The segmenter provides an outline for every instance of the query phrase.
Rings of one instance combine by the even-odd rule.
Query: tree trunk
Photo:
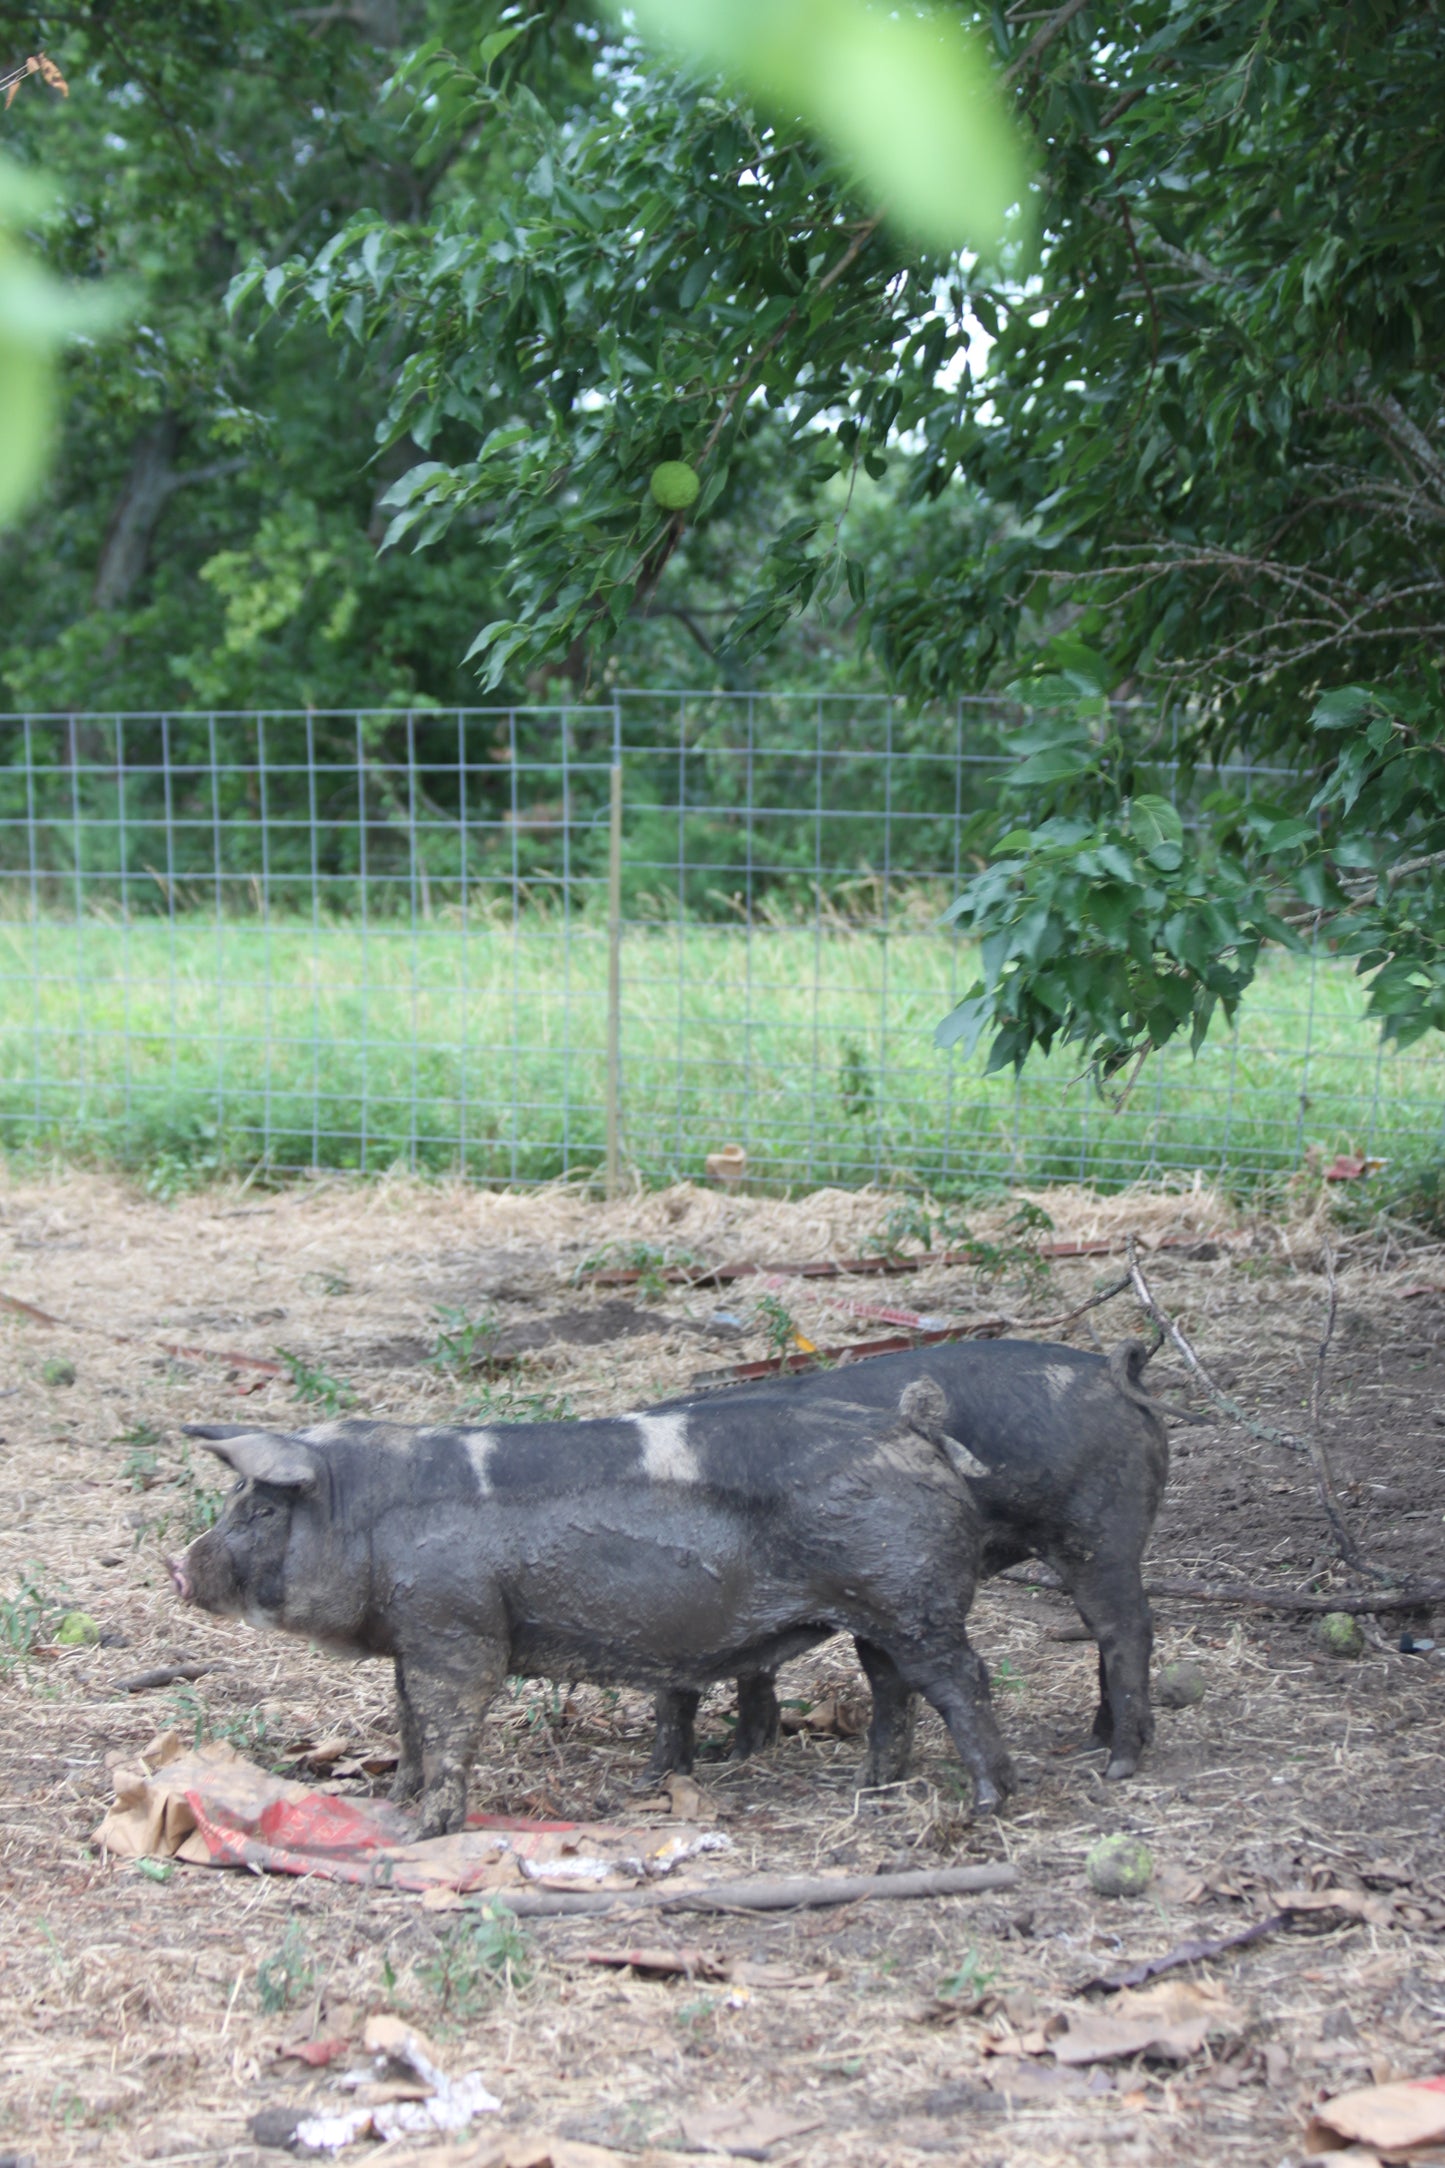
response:
[[[94,582],[91,605],[98,610],[116,609],[124,604],[145,573],[157,524],[166,502],[179,483],[173,463],[181,429],[176,414],[167,410],[138,438],[129,474],[106,534]]]

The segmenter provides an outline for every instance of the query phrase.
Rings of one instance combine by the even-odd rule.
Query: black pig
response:
[[[193,1427],[241,1479],[218,1522],[169,1569],[180,1595],[206,1609],[307,1636],[333,1649],[394,1659],[402,1755],[393,1797],[420,1795],[423,1836],[459,1829],[485,1711],[508,1674],[624,1682],[689,1694],[722,1677],[766,1672],[836,1631],[851,1632],[883,1683],[880,1724],[897,1723],[891,1690],[921,1692],[943,1715],[984,1810],[997,1805],[1013,1778],[965,1630],[978,1556],[977,1516],[967,1486],[938,1443],[942,1409],[937,1389],[915,1382],[885,1409],[859,1407],[836,1395],[782,1394],[602,1421],[429,1429],[347,1420],[288,1435]]]
[[[1131,1776],[1154,1730],[1148,1690],[1153,1625],[1142,1579],[1142,1559],[1167,1479],[1169,1446],[1159,1415],[1185,1412],[1151,1400],[1138,1382],[1145,1351],[1140,1341],[1126,1341],[1105,1358],[1057,1344],[1002,1340],[955,1343],[868,1360],[839,1374],[823,1372],[662,1405],[688,1415],[707,1406],[747,1427],[753,1401],[803,1408],[822,1405],[842,1389],[852,1402],[891,1409],[912,1381],[932,1379],[943,1393],[943,1429],[983,1466],[983,1479],[971,1483],[981,1534],[980,1578],[1035,1556],[1054,1568],[1099,1646],[1100,1696],[1092,1734],[1108,1750],[1107,1777]],[[894,1782],[907,1771],[914,1705],[905,1687],[859,1650],[875,1697],[867,1782]],[[740,1672],[733,1753],[738,1759],[772,1742],[778,1730],[778,1707],[771,1669]],[[691,1767],[697,1694],[687,1690],[659,1693],[652,1775]]]

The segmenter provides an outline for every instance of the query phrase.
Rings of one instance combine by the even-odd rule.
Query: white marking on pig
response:
[[[697,1483],[701,1473],[696,1451],[687,1443],[687,1415],[681,1412],[662,1415],[640,1415],[632,1418],[639,1433],[643,1473],[651,1480],[681,1483]]]
[[[464,1433],[464,1444],[475,1474],[479,1495],[485,1497],[491,1494],[492,1487],[489,1471],[490,1458],[497,1441],[493,1432],[485,1429]]]
[[[1060,1401],[1072,1387],[1075,1381],[1075,1372],[1071,1366],[1056,1363],[1045,1365],[1043,1373],[1045,1384],[1051,1399],[1055,1402]]]

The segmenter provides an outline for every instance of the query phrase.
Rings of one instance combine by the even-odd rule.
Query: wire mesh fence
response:
[[[1008,709],[984,700],[918,715],[880,697],[622,693],[600,706],[420,711],[0,717],[0,1142],[90,1152],[165,1170],[448,1167],[482,1180],[527,1183],[601,1168],[611,1128],[623,1162],[649,1181],[700,1175],[707,1152],[740,1143],[753,1181],[774,1186],[909,1180],[943,1191],[985,1183],[1289,1170],[1311,1149],[1425,1157],[1445,1142],[1445,1062],[1428,1048],[1387,1055],[1364,1018],[1360,982],[1329,956],[1270,959],[1232,1034],[1153,1058],[1121,1108],[1100,1100],[1065,1052],[1002,1076],[933,1047],[932,1031],[973,977],[972,952],[937,923],[959,880],[966,816],[986,805],[1004,767]],[[1268,791],[1270,772],[1236,770],[1236,788]]]

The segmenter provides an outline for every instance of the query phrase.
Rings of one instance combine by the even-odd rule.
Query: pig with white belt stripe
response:
[[[348,1419],[289,1434],[191,1426],[239,1479],[218,1522],[169,1567],[179,1595],[206,1610],[305,1636],[335,1650],[393,1659],[402,1752],[393,1797],[420,1797],[420,1835],[460,1829],[486,1710],[508,1675],[628,1684],[691,1696],[718,1679],[764,1673],[837,1631],[851,1633],[880,1693],[880,1725],[896,1726],[896,1697],[920,1692],[943,1716],[983,1809],[995,1808],[1012,1785],[1010,1765],[965,1628],[980,1556],[977,1518],[963,1456],[942,1437],[943,1395],[920,1379],[884,1409],[860,1407],[845,1396],[750,1395],[746,1410],[721,1403],[608,1420],[427,1429]]]

